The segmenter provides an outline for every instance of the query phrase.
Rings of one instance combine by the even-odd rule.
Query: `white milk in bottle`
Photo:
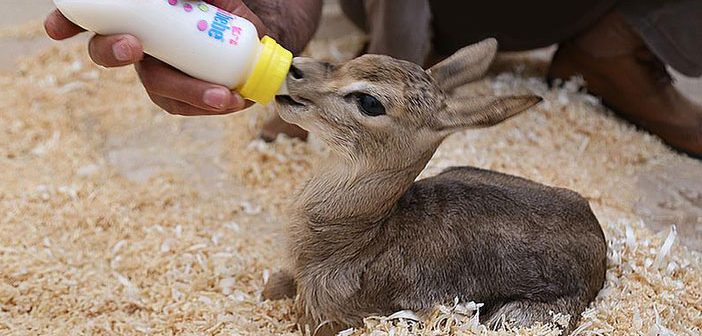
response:
[[[259,103],[268,103],[278,92],[285,93],[284,82],[292,61],[292,54],[267,36],[259,40],[255,26],[249,21],[201,1],[177,0],[53,0],[58,9],[66,18],[85,29],[102,35],[129,34],[138,38],[142,43],[145,52],[195,78],[225,86],[238,91],[243,97]]]

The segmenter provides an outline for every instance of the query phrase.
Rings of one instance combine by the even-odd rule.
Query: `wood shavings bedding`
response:
[[[257,127],[269,112],[264,107],[220,119],[226,151],[219,158],[225,176],[217,183],[202,189],[179,173],[160,172],[138,182],[127,179],[112,165],[109,149],[120,136],[147,127],[184,133],[189,119],[167,116],[148,101],[131,69],[106,70],[90,64],[82,45],[62,45],[23,61],[16,74],[0,76],[0,283],[0,335],[54,334],[59,335],[297,335],[291,301],[260,301],[260,295],[266,276],[284,263],[282,229],[286,220],[282,205],[295,187],[304,180],[316,158],[326,154],[319,146],[282,138],[270,145],[255,141]],[[677,244],[675,231],[653,233],[630,210],[637,196],[633,181],[638,174],[656,165],[684,159],[665,148],[659,141],[616,119],[593,98],[581,93],[577,81],[552,90],[539,79],[513,73],[502,73],[464,88],[473,93],[533,91],[547,99],[540,107],[493,129],[457,133],[444,143],[421,176],[430,176],[451,165],[472,165],[524,176],[543,183],[575,189],[587,197],[606,232],[609,244],[607,281],[603,290],[581,319],[577,335],[699,335],[702,324],[702,274],[699,255]],[[489,331],[474,320],[480,304],[457,302],[437,309],[427,320],[420,323],[412,312],[402,312],[388,318],[369,316],[363,328],[344,331],[343,335],[557,335],[552,324],[524,329]],[[177,138],[166,147],[191,154],[203,150],[204,145]],[[309,51],[316,58],[350,57],[353,51],[326,53],[323,42],[317,41]],[[554,324],[568,317],[554,316]]]

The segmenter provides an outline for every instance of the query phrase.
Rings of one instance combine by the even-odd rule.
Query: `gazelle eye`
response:
[[[370,116],[378,116],[386,114],[385,108],[379,100],[372,96],[364,93],[354,93],[353,95],[360,110],[364,114]]]

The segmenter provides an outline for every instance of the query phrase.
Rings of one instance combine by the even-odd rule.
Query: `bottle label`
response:
[[[178,0],[165,0],[169,5],[178,10],[182,10],[188,13],[193,13],[193,15],[198,15],[195,28],[209,37],[219,42],[228,44],[232,46],[237,46],[242,33],[242,28],[236,24],[238,17],[230,13],[208,4],[202,1]]]

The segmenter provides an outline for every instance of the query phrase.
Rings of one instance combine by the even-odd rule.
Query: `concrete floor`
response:
[[[670,223],[679,223],[680,236],[692,248],[702,251],[702,171],[699,164],[693,160],[687,160],[674,166],[663,166],[640,178],[641,200],[636,204],[632,204],[638,214],[654,229],[666,229]],[[21,25],[34,20],[41,20],[53,7],[51,0],[3,0],[11,3],[3,5],[3,13],[0,17],[0,29],[8,27]],[[0,37],[0,72],[13,73],[14,63],[18,58],[38,52],[55,42],[42,35],[41,37],[17,39]],[[702,103],[702,79],[693,79],[676,76],[678,88],[692,99]],[[340,36],[351,26],[340,17],[324,18],[319,34],[326,37],[329,35]],[[129,152],[136,155],[144,145],[117,141],[122,145],[115,149]],[[128,177],[141,171],[145,167],[134,167],[128,164],[115,168],[124,170],[124,175]],[[192,122],[195,127],[211,127],[195,118]],[[165,160],[159,164],[166,166],[173,160]],[[157,138],[166,140],[161,133]],[[84,35],[78,39],[86,39],[88,35]],[[139,162],[142,160],[127,160],[131,162]],[[158,142],[151,138],[152,144]]]

